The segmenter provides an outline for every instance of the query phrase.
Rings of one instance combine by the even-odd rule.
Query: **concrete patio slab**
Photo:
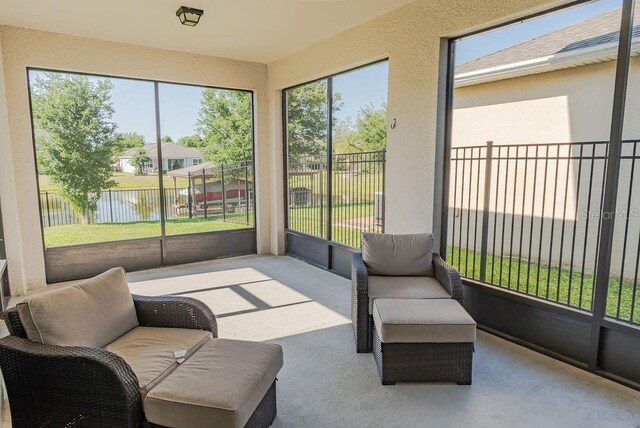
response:
[[[285,364],[278,378],[278,416],[273,427],[353,427],[498,426],[521,427],[558,426],[567,427],[640,427],[640,392],[625,387],[483,332],[479,332],[474,359],[473,386],[460,386],[452,384],[398,384],[394,386],[381,386],[372,354],[356,354],[350,320],[350,281],[289,257],[261,256],[246,256],[235,258],[128,273],[132,292],[146,295],[173,294],[196,297],[208,303],[218,315],[220,337],[275,342],[284,347]],[[3,426],[10,426],[6,416]]]

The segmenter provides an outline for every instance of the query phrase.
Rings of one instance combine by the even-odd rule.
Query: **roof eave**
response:
[[[543,73],[592,64],[613,61],[617,56],[617,42],[609,44],[556,54],[520,62],[463,73],[457,74],[454,82],[455,88],[475,85],[530,75]],[[640,39],[632,44],[632,56],[637,55],[640,51]]]

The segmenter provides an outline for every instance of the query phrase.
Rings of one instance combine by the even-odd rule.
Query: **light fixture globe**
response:
[[[192,8],[184,6],[182,6],[176,11],[176,15],[179,19],[182,24],[188,26],[196,26],[204,12],[203,10],[199,9]]]

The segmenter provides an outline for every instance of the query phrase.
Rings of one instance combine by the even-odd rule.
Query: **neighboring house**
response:
[[[608,141],[612,114],[618,33],[622,13],[618,9],[460,65],[456,69],[452,137],[452,147],[481,146],[492,140],[495,145],[513,145]],[[583,260],[581,251],[571,254],[571,232],[575,226],[581,231],[585,230],[587,215],[592,215],[599,203],[604,172],[600,162],[590,173],[590,161],[577,162],[581,146],[576,145],[560,154],[565,160],[538,161],[537,187],[542,187],[545,174],[548,178],[546,195],[539,191],[533,201],[535,177],[534,162],[530,160],[528,171],[524,167],[526,161],[511,161],[511,170],[505,169],[505,161],[494,161],[490,206],[498,215],[489,222],[490,237],[494,228],[502,229],[505,235],[504,244],[498,242],[494,251],[509,254],[513,236],[517,255],[527,256],[529,230],[535,231],[534,242],[551,239],[551,227],[555,224],[554,243],[559,243],[562,230],[564,235],[562,255],[555,244],[550,256],[542,253],[541,259],[559,261],[566,267],[571,259],[578,269]],[[640,139],[640,25],[640,4],[636,6],[624,133],[623,139]],[[484,167],[476,165],[472,177],[468,161],[466,170],[465,201],[461,210],[460,191],[464,169],[452,167],[450,199],[454,200],[453,182],[458,186],[455,214],[457,233],[465,234],[471,218],[470,244],[474,242],[473,233],[476,201],[483,201],[482,186],[475,186]],[[640,207],[640,170],[636,165],[634,177],[631,173],[631,161],[622,163],[618,190],[620,205],[626,204],[631,184],[634,180],[632,207]],[[589,270],[593,270],[598,229],[597,222],[590,219],[584,262]],[[640,221],[631,217],[628,233],[631,245],[637,243]],[[612,255],[612,273],[621,272],[622,244]],[[626,257],[624,275],[633,274],[635,260]],[[625,228],[616,225],[615,240],[622,243]],[[575,246],[581,250],[585,245],[584,238],[579,236]],[[591,178],[594,182],[590,205],[587,197]],[[518,240],[521,235],[525,241],[521,252]],[[529,159],[536,157],[533,149],[526,153]],[[590,146],[585,146],[584,156],[590,155]],[[552,217],[567,221],[541,221]],[[502,166],[501,177],[497,178],[498,165]],[[544,148],[538,153],[538,159],[545,154]],[[522,147],[517,155],[523,157],[525,153]],[[552,150],[548,155],[553,158],[556,152]],[[566,160],[569,153],[575,159]],[[515,147],[509,154],[515,156]]]
[[[162,172],[166,172],[203,163],[203,156],[197,149],[183,146],[170,142],[166,142],[161,144],[162,154]],[[133,148],[128,150],[118,157],[116,164],[116,169],[123,172],[134,173],[136,168],[131,164],[131,160],[136,153],[141,149],[139,148]],[[149,144],[142,147],[151,160],[145,172],[145,173],[158,172],[158,153],[156,144]]]
[[[466,146],[483,144],[490,140],[497,144],[513,144],[608,140],[613,99],[618,33],[621,11],[612,11],[457,66],[455,80],[453,146]],[[640,110],[640,4],[637,3],[627,101],[627,123],[625,129],[625,138],[640,138],[640,120],[632,114]]]

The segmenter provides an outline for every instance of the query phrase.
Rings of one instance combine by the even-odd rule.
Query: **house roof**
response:
[[[216,165],[211,162],[203,162],[199,164],[169,171],[168,171],[167,175],[171,176],[180,177],[187,177],[191,175],[195,175],[203,172],[204,169],[206,175],[210,174],[210,170],[217,169],[217,165]]]
[[[164,159],[173,158],[204,158],[200,151],[194,148],[186,147],[170,142],[165,142],[161,144],[162,151],[162,155]],[[145,144],[142,148],[150,158],[157,159],[157,148],[156,144]],[[140,148],[133,148],[124,152],[119,158],[130,158],[137,153]]]
[[[211,162],[204,162],[199,164],[169,171],[167,173],[168,176],[173,177],[199,177],[204,171],[205,177],[220,177],[222,170],[220,166]],[[241,172],[244,167],[242,164],[235,164],[230,166],[232,172],[234,171],[238,172],[239,167]],[[239,178],[234,180],[245,181]],[[250,183],[253,180],[249,179]],[[224,170],[228,172],[228,169]]]
[[[616,57],[621,17],[621,9],[619,8],[584,21],[538,37],[468,62],[456,67],[456,83],[480,83],[503,78],[516,77],[515,72],[519,75],[530,74],[612,60]],[[640,2],[636,6],[633,34],[635,52],[640,48]]]

